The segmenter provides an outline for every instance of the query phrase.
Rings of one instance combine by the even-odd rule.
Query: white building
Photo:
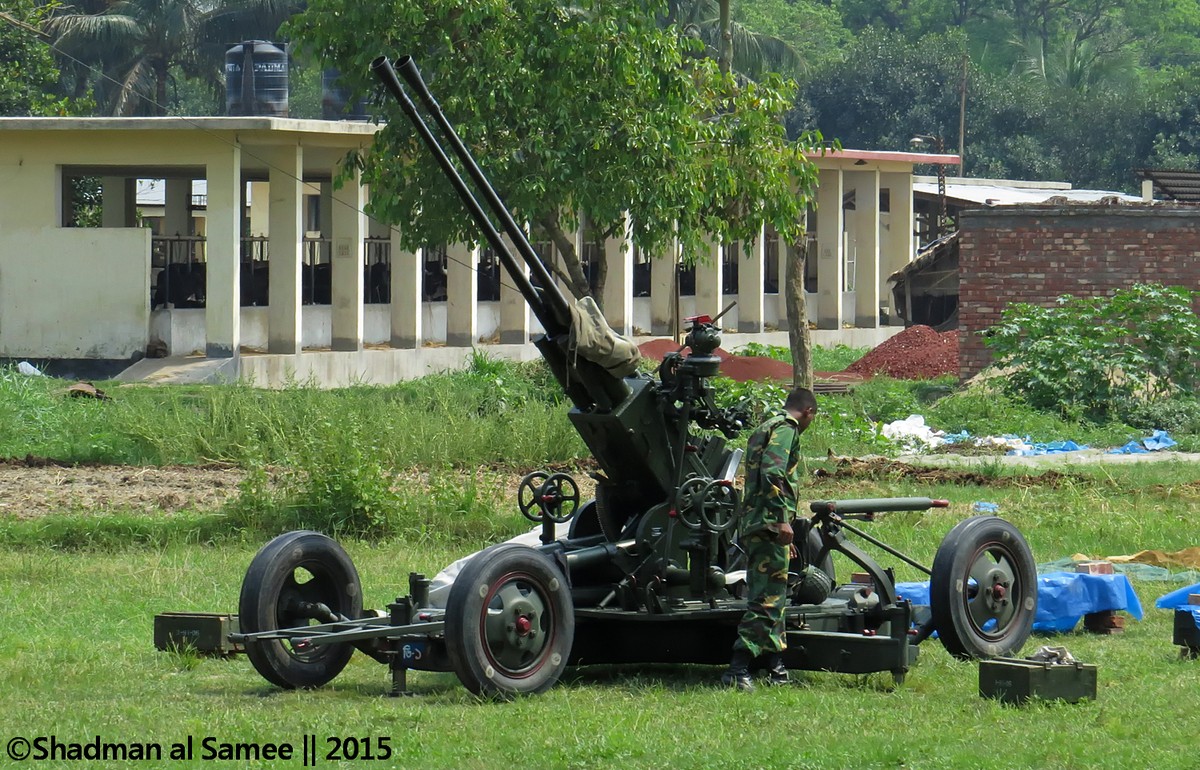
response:
[[[474,345],[491,344],[494,354],[528,359],[538,356],[528,339],[540,330],[517,293],[495,277],[486,252],[453,243],[439,254],[405,254],[386,228],[363,214],[370,190],[353,182],[335,190],[331,181],[348,150],[368,148],[377,126],[366,123],[255,117],[208,118],[0,118],[0,359],[110,362],[114,371],[155,349],[172,357],[163,361],[140,361],[128,377],[152,376],[155,369],[251,378],[262,385],[311,378],[321,383],[387,382],[461,364]],[[914,257],[912,171],[914,163],[957,163],[957,156],[845,150],[814,158],[820,170],[816,215],[809,235],[809,311],[817,343],[874,344],[891,332],[879,320],[889,315],[884,281]],[[682,318],[697,312],[714,314],[736,299],[738,305],[722,319],[729,348],[754,338],[786,345],[786,316],[776,288],[782,284],[786,255],[766,236],[734,256],[714,243],[713,263],[695,267],[693,294],[672,302],[676,266],[669,260],[643,260],[618,239],[605,245],[609,267],[604,303],[610,325],[624,334],[671,335]],[[102,227],[73,227],[71,179],[100,176],[103,183]]]

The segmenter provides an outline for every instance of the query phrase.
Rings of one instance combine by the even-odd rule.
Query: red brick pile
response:
[[[929,326],[917,325],[908,328],[884,342],[847,368],[845,372],[866,377],[879,374],[899,379],[927,379],[949,374],[958,374],[958,334],[956,330],[939,333]]]

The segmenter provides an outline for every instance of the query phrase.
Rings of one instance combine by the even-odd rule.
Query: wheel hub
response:
[[[1004,579],[1008,576],[1002,571],[997,569],[988,574],[986,585],[988,586],[984,589],[984,598],[989,608],[993,611],[998,611],[1009,603],[1009,583]]]

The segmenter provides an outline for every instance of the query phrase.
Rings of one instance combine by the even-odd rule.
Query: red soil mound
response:
[[[924,379],[958,373],[958,338],[956,330],[939,333],[927,326],[917,325],[908,328],[884,342],[847,368],[845,372],[866,377],[879,374],[899,379]]]
[[[738,382],[768,380],[790,382],[792,378],[792,364],[765,357],[733,355],[721,347],[714,352],[721,359],[720,374]],[[660,361],[667,353],[679,350],[679,346],[670,339],[655,339],[643,343],[638,347],[644,357]],[[818,380],[845,380],[856,381],[862,378],[855,376],[844,376],[839,373],[815,372],[813,377]]]

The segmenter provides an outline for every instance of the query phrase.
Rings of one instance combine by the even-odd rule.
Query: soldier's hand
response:
[[[781,545],[792,545],[794,538],[794,532],[790,522],[784,522],[779,525],[776,537],[776,542]]]

